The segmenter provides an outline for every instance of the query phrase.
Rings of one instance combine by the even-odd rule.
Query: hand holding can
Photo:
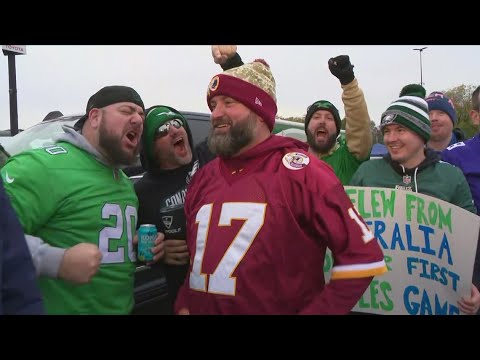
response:
[[[145,262],[149,262],[153,261],[154,255],[151,250],[155,245],[155,241],[157,237],[157,229],[155,225],[151,224],[142,224],[138,231],[138,244],[137,257],[139,261]]]

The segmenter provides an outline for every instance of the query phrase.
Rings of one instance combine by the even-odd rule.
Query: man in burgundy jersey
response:
[[[212,128],[208,142],[210,150],[219,156],[199,170],[192,180],[186,197],[187,241],[190,254],[190,270],[177,298],[175,309],[177,314],[346,314],[351,310],[369,285],[373,277],[386,271],[383,254],[375,238],[356,211],[330,166],[307,153],[307,146],[295,139],[272,135],[276,112],[275,81],[267,64],[262,59],[224,72],[213,77],[208,88],[207,101],[212,113]],[[330,283],[326,285],[323,270],[326,247],[331,249],[335,260]]]

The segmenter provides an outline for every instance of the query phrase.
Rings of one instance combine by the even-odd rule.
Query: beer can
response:
[[[137,257],[139,261],[146,262],[153,261],[153,253],[151,252],[151,248],[154,247],[157,236],[157,229],[155,225],[151,224],[142,224],[138,231],[138,244]]]

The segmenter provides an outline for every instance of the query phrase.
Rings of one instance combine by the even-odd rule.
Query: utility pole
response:
[[[18,133],[18,115],[17,98],[16,75],[15,55],[19,55],[26,54],[26,45],[2,45],[2,50],[4,55],[8,56],[9,83],[9,89],[10,111],[10,135],[13,136]]]
[[[420,59],[420,85],[422,86],[424,85],[423,81],[423,77],[422,60],[422,52],[429,47],[425,47],[421,48],[416,48],[412,50],[419,51]]]

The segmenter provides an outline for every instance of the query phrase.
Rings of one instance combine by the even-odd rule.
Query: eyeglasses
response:
[[[175,127],[177,129],[183,127],[183,122],[179,119],[173,119],[168,121],[159,127],[155,132],[156,138],[160,138],[165,136],[169,133],[170,127],[171,126]]]

